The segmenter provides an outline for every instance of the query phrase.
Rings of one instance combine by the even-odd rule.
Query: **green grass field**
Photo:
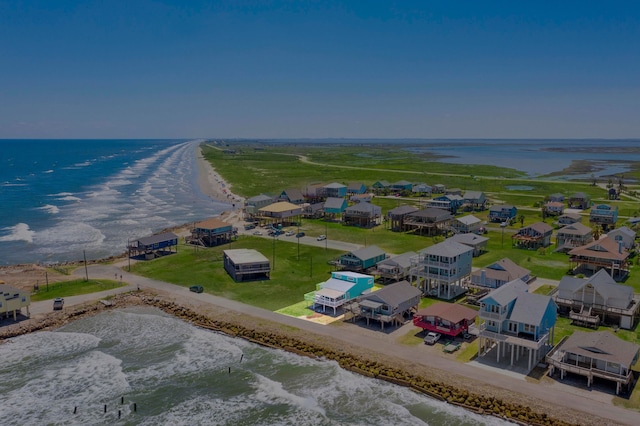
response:
[[[620,201],[607,201],[605,189],[585,181],[555,180],[528,177],[513,169],[489,166],[445,164],[429,153],[413,154],[400,149],[392,150],[376,145],[365,147],[332,145],[330,150],[327,146],[295,145],[262,145],[234,143],[237,154],[224,153],[219,147],[203,146],[203,155],[231,185],[236,194],[249,197],[262,193],[274,195],[288,188],[303,188],[310,184],[336,182],[342,183],[361,182],[368,186],[379,180],[443,183],[450,187],[484,191],[492,203],[516,204],[525,226],[542,220],[540,204],[548,194],[559,192],[568,195],[580,191],[589,194],[594,202],[605,202],[618,205],[621,225],[625,217],[639,215],[639,202],[626,198]],[[293,315],[304,313],[303,294],[316,289],[316,284],[326,280],[333,267],[326,262],[338,257],[342,252],[301,245],[284,237],[276,241],[264,238],[242,237],[228,246],[208,249],[181,247],[178,254],[134,265],[134,271],[143,275],[185,286],[201,284],[207,292],[256,306]],[[541,251],[512,248],[511,237],[520,227],[520,222],[503,229],[494,224],[489,224],[487,252],[473,260],[474,267],[485,267],[505,256],[542,278],[560,280],[570,269],[568,255],[554,252],[554,245]],[[418,251],[442,241],[443,237],[425,237],[408,233],[391,232],[383,224],[371,229],[348,227],[339,223],[304,219],[299,230],[310,236],[326,234],[329,240],[338,240],[367,246],[376,245],[389,254],[400,254],[409,251]],[[273,261],[275,267],[269,281],[242,283],[234,283],[222,267],[222,249],[240,247],[256,249]],[[384,215],[389,210],[403,204],[418,205],[426,200],[420,197],[374,197],[373,203],[380,206]],[[559,317],[555,337],[556,342],[576,329],[564,318]],[[640,278],[634,257],[630,277],[624,282],[640,294]],[[624,340],[640,341],[637,331],[617,331]],[[488,211],[472,213],[482,220],[487,220]],[[421,307],[428,306],[434,299],[424,298]],[[415,337],[406,336],[404,340],[413,344]],[[543,294],[551,289],[544,287],[538,290]],[[632,177],[640,174],[635,170],[627,175]]]
[[[78,279],[76,280],[64,281],[46,285],[41,285],[38,291],[34,293],[30,296],[33,302],[45,300],[49,300],[60,297],[66,297],[93,293],[108,290],[126,285],[118,281],[110,280],[91,280]]]

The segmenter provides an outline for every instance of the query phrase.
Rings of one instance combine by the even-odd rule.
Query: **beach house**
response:
[[[27,316],[29,316],[30,296],[29,292],[11,286],[0,282],[0,318],[11,318],[17,322],[18,314],[21,313],[22,308],[26,308]]]
[[[572,223],[574,224],[567,225],[558,230],[556,234],[556,244],[557,246],[556,251],[563,252],[567,252],[576,247],[585,245],[593,241],[593,232],[591,228],[580,223]]]
[[[557,221],[558,225],[569,225],[574,223],[578,223],[582,221],[582,215],[578,213],[574,213],[568,212],[570,213],[565,213],[559,216]]]
[[[468,191],[470,190],[464,192],[463,199],[463,203],[466,210],[471,211],[481,211],[486,209],[486,205],[487,201],[486,197],[484,193],[480,191]]]
[[[545,216],[559,216],[563,214],[564,212],[564,203],[557,201],[549,201],[544,204],[543,211]]]
[[[346,185],[334,182],[335,183],[328,184],[318,188],[316,191],[319,196],[323,198],[336,197],[341,197],[343,198],[347,196],[347,187]]]
[[[635,246],[636,232],[626,226],[622,226],[624,227],[617,228],[610,231],[606,234],[608,238],[610,238],[623,245],[623,247],[629,250],[633,249]]]
[[[336,197],[328,197],[324,203],[323,208],[325,218],[330,218],[334,219],[342,214],[346,209],[348,205],[346,198]]]
[[[600,239],[591,242],[583,246],[577,247],[569,251],[569,255],[570,267],[574,274],[583,273],[587,275],[591,275],[601,269],[606,269],[611,276],[617,281],[623,280],[629,272],[629,252],[620,242],[603,235]]]
[[[408,215],[416,212],[419,210],[417,207],[409,205],[401,205],[397,207],[392,209],[387,212],[387,218],[389,222],[390,229],[395,232],[402,232],[407,230],[409,228],[404,223],[405,219]]]
[[[521,356],[525,362],[522,367],[526,373],[530,372],[545,355],[552,346],[557,314],[557,306],[551,297],[536,294],[528,293],[528,286],[524,281],[517,279],[501,286],[480,299],[480,310],[478,314],[480,322],[478,344],[478,351],[479,357],[495,356],[496,363],[507,360],[512,368],[520,361]]]
[[[282,226],[293,225],[299,223],[302,215],[302,206],[301,206],[284,201],[280,201],[261,208],[258,211],[255,217],[260,223],[262,225],[269,225],[282,224]]]
[[[366,192],[366,186],[361,182],[352,182],[347,185],[347,194],[350,195],[356,195],[365,194]]]
[[[342,269],[350,271],[367,271],[368,269],[375,268],[376,264],[386,258],[386,253],[376,245],[372,245],[341,255],[338,261],[339,264]]]
[[[484,224],[482,220],[473,215],[467,215],[462,217],[454,218],[451,222],[451,227],[455,233],[480,233],[480,229]]]
[[[376,265],[375,270],[371,272],[374,276],[378,276],[382,282],[398,282],[407,279],[410,273],[411,263],[411,258],[418,254],[412,251],[408,251],[400,255],[390,257],[380,261]]]
[[[439,208],[447,210],[455,214],[459,208],[463,207],[464,200],[461,195],[453,194],[445,194],[433,198],[433,199],[425,201],[425,206],[428,207]]]
[[[391,184],[389,188],[390,191],[402,194],[405,194],[411,191],[412,189],[413,184],[410,182],[405,180],[401,180]]]
[[[410,282],[422,290],[425,295],[433,296],[441,299],[450,300],[466,292],[465,281],[470,277],[472,266],[473,248],[450,240],[446,240],[420,251],[411,259]]]
[[[606,230],[614,227],[617,221],[618,217],[618,205],[614,206],[605,204],[598,204],[591,207],[589,221],[593,225],[600,225]]]
[[[372,186],[373,192],[378,195],[382,194],[386,194],[389,190],[389,188],[391,184],[386,180],[380,180],[375,182]]]
[[[178,242],[178,236],[172,232],[168,232],[155,235],[128,242],[128,257],[140,257],[147,260],[173,253],[175,247],[175,252],[177,252]]]
[[[304,195],[303,195],[301,190],[293,188],[289,188],[291,189],[286,189],[282,191],[278,198],[278,201],[286,201],[293,204],[300,205],[304,203],[305,201]]]
[[[234,281],[238,282],[264,280],[270,279],[270,262],[266,257],[256,250],[252,249],[229,249],[223,251],[223,263],[225,271],[229,274]]]
[[[448,211],[436,208],[426,208],[406,215],[403,224],[407,229],[412,230],[420,235],[425,235],[430,236],[443,234],[448,231],[453,215]]]
[[[640,346],[631,342],[624,341],[608,331],[590,332],[576,331],[572,335],[563,338],[559,344],[546,356],[546,362],[551,367],[549,375],[554,375],[556,371],[560,371],[560,379],[564,380],[567,373],[582,376],[587,378],[587,386],[591,387],[595,378],[615,383],[617,396],[623,389],[630,392],[635,381],[635,377],[632,367],[638,360],[640,352]]]
[[[250,198],[246,200],[243,210],[244,217],[247,219],[253,218],[257,213],[259,209],[267,206],[271,204],[275,201],[274,197],[269,196],[264,194],[260,194]]]
[[[477,286],[491,288],[498,288],[512,281],[519,279],[527,283],[531,278],[531,271],[518,265],[508,258],[503,258],[483,268],[473,271],[471,275],[471,284]]]
[[[417,195],[423,197],[427,196],[431,196],[432,192],[432,187],[424,183],[418,183],[413,185],[411,190],[414,195]]]
[[[421,291],[414,287],[406,281],[401,281],[386,286],[378,290],[366,293],[358,297],[355,302],[345,305],[345,312],[351,312],[353,319],[365,318],[368,327],[370,320],[379,321],[383,331],[385,324],[392,323],[398,325],[404,324],[406,317],[416,310],[420,303],[421,297]]]
[[[327,307],[332,308],[335,316],[338,308],[366,292],[370,291],[374,283],[374,277],[354,272],[341,271],[339,272],[332,272],[331,277],[325,282],[318,284],[316,291],[306,294],[304,299],[313,302],[313,308],[321,306],[324,313]]]
[[[462,234],[456,234],[448,238],[447,240],[454,241],[468,246],[473,249],[472,255],[475,257],[479,256],[487,251],[487,246],[489,238],[473,233],[466,233]]]
[[[512,223],[515,219],[517,215],[517,209],[515,206],[507,204],[500,204],[496,205],[492,205],[489,209],[489,221],[499,223],[505,222]]]
[[[236,232],[231,224],[223,221],[218,218],[212,218],[196,223],[191,230],[191,235],[185,240],[189,244],[193,244],[205,247],[211,247],[229,243]]]
[[[381,223],[382,215],[382,211],[381,207],[364,201],[355,204],[346,208],[344,211],[342,219],[344,225],[351,226],[355,226],[365,228],[371,228]]]
[[[568,207],[575,209],[589,209],[591,202],[590,196],[583,192],[578,192],[571,195],[568,199]]]
[[[640,295],[636,295],[630,286],[618,284],[603,268],[590,277],[586,278],[581,278],[570,276],[564,276],[559,283],[554,297],[560,313],[567,316],[575,323],[596,328],[602,323],[625,329],[634,329],[640,309]]]
[[[474,324],[478,314],[476,310],[456,303],[451,303],[439,302],[418,310],[414,315],[413,320],[413,324],[427,332],[435,332],[453,338],[468,331],[470,327]]]
[[[551,237],[554,229],[549,225],[543,222],[537,222],[527,227],[520,228],[517,233],[512,236],[513,245],[518,248],[535,249],[549,246],[551,243]]]

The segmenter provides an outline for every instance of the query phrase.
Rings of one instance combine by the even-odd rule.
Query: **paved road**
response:
[[[473,380],[529,396],[549,404],[570,408],[575,407],[588,414],[609,419],[614,419],[621,424],[636,425],[640,417],[639,413],[614,406],[610,403],[611,396],[600,392],[591,392],[557,382],[549,383],[532,383],[525,381],[523,376],[518,376],[500,369],[470,364],[463,364],[433,352],[434,349],[422,345],[412,346],[398,344],[396,339],[411,332],[413,325],[410,323],[390,333],[385,333],[368,329],[349,323],[342,323],[336,326],[327,326],[283,315],[209,294],[195,294],[184,287],[131,274],[115,265],[91,265],[88,271],[91,278],[111,279],[115,274],[121,275],[128,286],[94,294],[66,298],[66,306],[93,300],[115,293],[129,291],[137,288],[161,290],[183,298],[197,306],[213,306],[305,330],[318,335],[331,337],[343,343],[346,351],[350,347],[359,347],[366,350],[400,358],[412,364],[419,364],[451,373],[451,383]],[[51,302],[32,303],[32,313],[42,310],[47,312],[51,310]],[[84,269],[76,271],[80,275],[84,275]]]

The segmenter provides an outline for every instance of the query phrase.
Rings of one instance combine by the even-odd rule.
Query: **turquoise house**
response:
[[[374,284],[374,277],[354,272],[332,272],[331,278],[323,283],[318,284],[318,290],[305,295],[305,300],[313,301],[314,308],[321,305],[325,312],[327,307],[333,308],[334,316],[339,307],[365,293],[370,291]]]
[[[323,208],[324,214],[335,215],[340,214],[344,212],[348,206],[347,200],[344,198],[330,197],[326,199]]]

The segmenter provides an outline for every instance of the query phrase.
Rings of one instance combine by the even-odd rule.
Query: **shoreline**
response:
[[[573,424],[602,424],[602,420],[589,416],[590,423],[584,423],[585,417],[582,413],[574,412],[571,421],[559,419],[558,414],[562,413],[566,416],[570,413],[561,407],[549,410],[544,406],[533,408],[501,392],[482,393],[470,388],[470,383],[463,381],[453,384],[448,381],[452,376],[436,376],[429,368],[423,369],[399,359],[374,352],[367,352],[362,348],[352,345],[346,346],[341,342],[330,337],[317,335],[301,329],[294,329],[281,324],[244,315],[232,310],[212,308],[201,303],[190,303],[183,300],[176,301],[174,294],[144,291],[133,291],[114,296],[109,306],[96,301],[81,304],[61,312],[42,314],[35,318],[3,328],[0,334],[0,344],[4,344],[8,339],[33,332],[54,330],[73,321],[97,315],[111,310],[137,306],[151,306],[197,327],[235,337],[270,348],[282,350],[321,361],[335,361],[340,367],[355,373],[389,382],[399,386],[408,387],[419,393],[482,415],[493,416],[519,424],[529,424],[563,426]]]

